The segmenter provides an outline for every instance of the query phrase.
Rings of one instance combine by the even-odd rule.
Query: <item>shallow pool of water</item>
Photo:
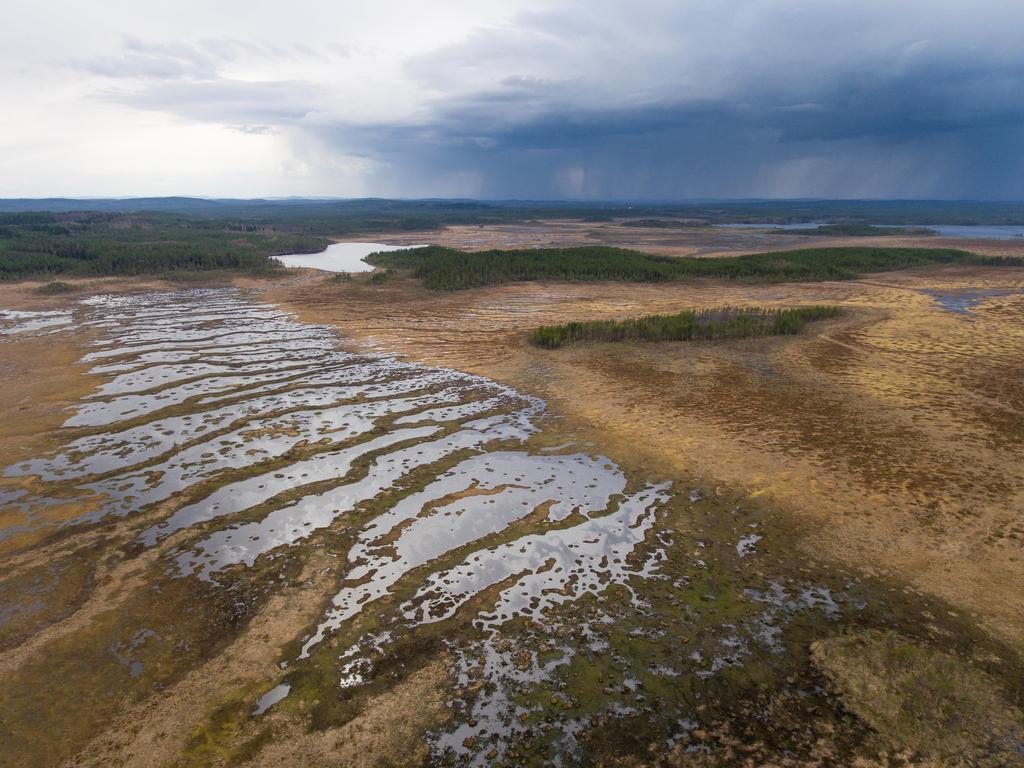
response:
[[[943,310],[957,314],[968,315],[975,314],[973,310],[982,304],[986,299],[1012,295],[1020,292],[1012,289],[1006,289],[974,290],[967,289],[956,291],[924,290],[922,292],[932,297]]]
[[[141,526],[134,541],[144,547],[162,547],[168,573],[217,583],[227,569],[252,567],[260,558],[305,543],[322,531],[360,521],[350,551],[335,553],[346,566],[330,608],[304,640],[303,654],[403,583],[412,599],[401,609],[405,622],[436,623],[500,582],[504,584],[481,613],[480,627],[495,627],[517,616],[536,615],[547,607],[643,575],[643,568],[626,562],[644,542],[670,490],[668,484],[632,487],[614,462],[566,444],[555,451],[531,451],[526,447],[544,407],[540,402],[482,377],[404,362],[387,355],[361,355],[340,350],[330,328],[297,322],[292,316],[235,290],[199,290],[90,298],[61,318],[62,325],[88,325],[98,333],[83,358],[97,382],[93,392],[72,408],[63,425],[67,438],[54,453],[7,467],[3,474],[30,482],[33,489],[10,499],[9,531],[89,524],[159,512],[156,520]],[[67,517],[79,499],[82,512]],[[359,243],[365,253],[377,246]]]

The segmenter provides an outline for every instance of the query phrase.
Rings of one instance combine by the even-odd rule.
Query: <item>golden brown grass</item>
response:
[[[1012,705],[998,681],[963,660],[915,643],[895,633],[872,631],[812,643],[812,660],[841,698],[843,705],[866,723],[888,743],[898,748],[905,748],[949,766],[1006,766],[1024,763],[1019,747],[1024,739],[1024,713]]]

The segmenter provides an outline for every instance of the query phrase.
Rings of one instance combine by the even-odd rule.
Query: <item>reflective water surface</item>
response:
[[[390,355],[346,352],[332,329],[307,323],[242,291],[224,289],[93,297],[62,313],[0,313],[0,329],[10,338],[87,327],[89,343],[82,356],[93,382],[92,392],[70,408],[49,452],[2,467],[0,541],[24,534],[110,536],[120,557],[137,558],[158,592],[182,591],[185,606],[224,600],[234,611],[250,586],[286,600],[306,589],[303,618],[279,631],[286,644],[272,648],[273,665],[240,693],[246,718],[268,725],[306,714],[322,702],[374,696],[428,658],[444,660],[448,720],[427,735],[431,758],[440,765],[521,764],[528,748],[535,764],[573,765],[588,740],[611,720],[661,723],[666,750],[692,740],[708,686],[750,664],[768,669],[789,652],[785,631],[793,618],[825,624],[864,607],[843,584],[826,586],[806,577],[776,579],[761,569],[773,549],[773,531],[737,506],[716,500],[718,489],[682,489],[619,465],[570,428],[556,433],[541,401],[485,378],[408,362]],[[160,647],[182,648],[172,621],[161,627],[146,620],[107,648],[127,680],[143,682],[160,667],[145,652]]]
[[[6,310],[0,309],[0,336],[29,335],[37,335],[41,333],[54,333],[73,323],[71,312],[59,311],[28,311]]]
[[[668,496],[668,484],[631,488],[621,469],[605,457],[572,451],[572,444],[534,454],[524,448],[543,409],[540,402],[484,378],[407,363],[390,356],[355,354],[340,350],[330,329],[298,322],[286,313],[231,289],[88,298],[72,313],[4,313],[4,320],[27,332],[73,325],[90,327],[99,333],[85,357],[97,386],[64,420],[67,439],[55,453],[6,467],[5,476],[31,480],[33,490],[12,495],[7,507],[20,513],[19,529],[81,525],[109,519],[140,517],[136,544],[163,548],[168,571],[216,583],[224,569],[251,566],[259,559],[338,525],[349,525],[357,511],[376,510],[360,526],[329,610],[305,640],[301,656],[414,573],[401,614],[411,624],[435,622],[452,615],[475,596],[502,584],[478,625],[489,628],[643,573],[629,556],[649,533],[658,507]]]
[[[286,267],[301,267],[318,269],[331,272],[345,272],[354,273],[372,271],[374,267],[362,260],[372,253],[399,250],[412,246],[395,246],[378,243],[350,242],[331,243],[323,252],[308,254],[290,254],[277,257]]]

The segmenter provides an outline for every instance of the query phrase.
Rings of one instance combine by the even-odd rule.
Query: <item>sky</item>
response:
[[[1024,2],[1020,0],[523,0],[422,1],[108,0],[1,0],[0,59],[0,197],[188,195],[230,197],[469,197],[493,199],[923,198],[1024,199]]]

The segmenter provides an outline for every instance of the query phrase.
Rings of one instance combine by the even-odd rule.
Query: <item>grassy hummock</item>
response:
[[[934,765],[1008,766],[1021,764],[1021,740],[1024,735],[1024,714],[997,679],[968,661],[913,641],[890,630],[861,631],[813,642],[810,647],[812,661],[847,708],[885,740],[900,749],[910,749],[935,760]]]
[[[1017,261],[986,259],[965,251],[953,249],[846,247],[805,249],[717,258],[659,256],[632,250],[601,246],[540,249],[498,250],[470,252],[439,246],[429,246],[369,255],[365,260],[376,266],[409,270],[430,289],[452,290],[529,280],[667,282],[698,278],[711,278],[760,282],[809,281],[854,279],[865,274],[906,268],[958,263],[1019,265]]]
[[[552,349],[571,343],[583,341],[609,342],[632,341],[687,341],[739,338],[758,336],[797,334],[808,322],[836,316],[839,312],[838,307],[827,305],[814,305],[794,308],[767,308],[763,307],[741,308],[724,307],[700,310],[689,310],[674,314],[650,315],[622,321],[606,320],[574,322],[553,326],[540,326],[529,335],[529,342],[535,346]]]
[[[68,293],[72,293],[78,290],[76,286],[67,282],[53,281],[35,288],[35,293],[43,295],[59,295]]]

